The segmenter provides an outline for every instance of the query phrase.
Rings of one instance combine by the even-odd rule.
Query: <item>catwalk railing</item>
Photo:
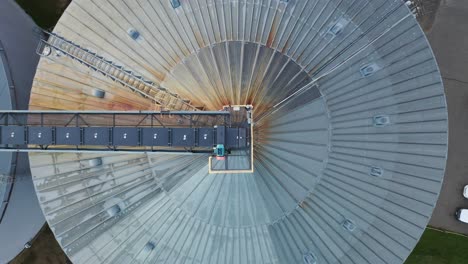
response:
[[[231,128],[230,112],[226,111],[162,111],[158,112],[142,111],[8,111],[0,111],[0,151],[114,151],[128,151],[151,152],[155,151],[172,152],[194,152],[211,153],[217,141],[217,130],[226,128],[225,138],[229,148],[238,148],[239,144],[246,145],[245,140],[238,140],[238,133],[245,133],[245,128]],[[214,122],[201,126],[195,121],[201,116],[207,116]]]

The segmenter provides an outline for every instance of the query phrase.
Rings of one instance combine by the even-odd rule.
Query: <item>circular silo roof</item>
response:
[[[447,114],[443,87],[435,59],[422,31],[403,1],[276,0],[234,1],[225,0],[169,1],[100,1],[76,0],[71,3],[55,29],[55,33],[168,90],[200,109],[219,110],[225,105],[250,104],[254,105],[254,173],[236,174],[209,174],[206,156],[156,153],[131,155],[78,153],[31,154],[30,159],[36,190],[46,218],[58,241],[74,263],[315,263],[403,263],[419,239],[429,220],[442,185],[447,151]],[[30,109],[108,110],[154,109],[153,102],[61,53],[42,58],[38,68],[30,102]],[[97,88],[105,96],[94,96]]]

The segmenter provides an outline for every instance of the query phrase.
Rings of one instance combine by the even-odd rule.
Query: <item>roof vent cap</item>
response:
[[[180,7],[180,5],[181,5],[179,0],[170,0],[171,5],[174,9]]]
[[[90,167],[95,167],[99,166],[103,164],[102,159],[103,158],[95,158],[88,161]]]
[[[97,97],[98,98],[104,98],[105,96],[105,92],[104,90],[96,89],[93,92],[93,96]]]
[[[381,69],[381,67],[375,63],[371,63],[366,65],[365,65],[360,68],[360,72],[362,77],[368,77],[372,75],[376,72]]]
[[[313,253],[309,252],[305,254],[304,253],[303,260],[304,260],[304,264],[317,264],[317,259],[315,255]]]
[[[387,115],[378,115],[373,117],[373,123],[375,127],[382,127],[387,125],[390,124],[390,117]]]
[[[106,210],[108,214],[110,217],[114,217],[120,213],[121,211],[121,209],[119,205],[115,205],[111,207]]]
[[[351,220],[347,219],[342,223],[343,228],[344,228],[349,231],[351,231],[351,232],[355,230],[356,226]]]
[[[379,167],[373,167],[375,166],[371,167],[370,174],[371,176],[380,177],[383,175],[384,171],[383,169]]]
[[[143,40],[142,36],[141,36],[140,32],[135,29],[132,28],[127,31],[127,32],[130,37],[134,40],[138,42]]]
[[[155,244],[154,243],[150,241],[150,243],[149,241],[146,245],[145,243],[144,250],[145,252],[149,252],[153,250],[154,250],[155,246]]]
[[[340,18],[328,27],[330,28],[325,32],[324,37],[329,40],[330,40],[334,38],[343,31],[343,30],[349,22],[347,19],[343,18]]]

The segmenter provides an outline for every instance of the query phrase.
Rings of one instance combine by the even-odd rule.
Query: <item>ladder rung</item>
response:
[[[70,57],[77,59],[91,69],[100,72],[105,76],[129,88],[134,92],[138,93],[145,98],[150,98],[160,104],[162,108],[181,110],[199,110],[200,107],[191,106],[191,100],[183,99],[176,93],[170,92],[165,88],[155,84],[153,81],[147,80],[142,76],[134,72],[114,63],[113,61],[107,60],[102,56],[64,38],[54,33],[49,33],[49,37],[47,41],[50,46],[59,50],[63,50]],[[204,115],[201,120],[207,119]]]

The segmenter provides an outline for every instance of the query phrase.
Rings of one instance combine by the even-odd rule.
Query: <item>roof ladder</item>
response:
[[[200,110],[189,103],[191,102],[181,98],[177,94],[169,92],[167,89],[145,79],[140,75],[97,54],[55,33],[44,31],[48,39],[41,39],[36,52],[40,55],[44,57],[50,56],[54,49],[57,56],[63,55],[73,59],[93,70],[100,73],[123,86],[128,88],[134,92],[139,94],[143,97],[151,100],[156,104],[160,106],[161,110],[171,110],[194,111]],[[201,124],[208,122],[210,118],[205,115],[198,120]]]

